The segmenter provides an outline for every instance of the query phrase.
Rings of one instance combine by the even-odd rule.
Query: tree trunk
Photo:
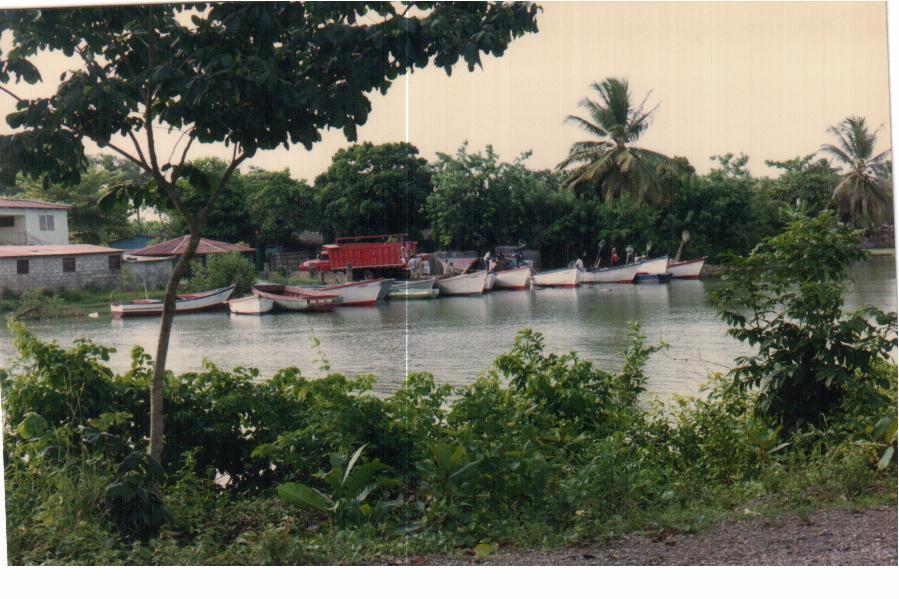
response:
[[[192,231],[187,249],[178,260],[167,283],[153,372],[150,397],[150,428],[149,453],[152,457],[161,462],[164,441],[163,436],[163,402],[167,353],[172,325],[175,314],[176,298],[179,284],[195,254],[200,238],[200,232],[197,228]]]

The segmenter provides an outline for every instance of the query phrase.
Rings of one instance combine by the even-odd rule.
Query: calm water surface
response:
[[[663,397],[674,393],[695,393],[711,372],[727,370],[746,348],[725,335],[725,328],[707,301],[706,292],[715,285],[715,281],[675,281],[667,285],[623,285],[523,292],[500,292],[481,297],[386,303],[376,308],[344,308],[329,314],[284,313],[261,316],[232,316],[225,312],[178,316],[175,320],[167,366],[178,372],[201,369],[204,357],[222,367],[256,366],[264,376],[288,366],[297,366],[308,376],[317,376],[323,355],[333,371],[349,374],[373,373],[377,378],[376,389],[385,393],[396,389],[408,371],[429,371],[440,382],[456,384],[471,382],[497,355],[509,349],[517,332],[527,327],[542,333],[551,351],[574,351],[602,368],[617,369],[630,322],[637,321],[650,342],[666,341],[671,349],[653,356],[648,366],[651,392]],[[110,361],[113,368],[121,371],[129,366],[129,350],[136,344],[154,352],[159,322],[155,319],[112,320],[108,318],[95,320],[85,318],[29,324],[38,336],[68,344],[83,336],[117,349]],[[883,257],[858,266],[853,271],[854,284],[847,299],[847,308],[869,305],[896,311],[896,277],[893,257]],[[0,364],[7,364],[15,355],[5,326],[0,331]],[[313,338],[320,339],[320,347],[313,349]]]

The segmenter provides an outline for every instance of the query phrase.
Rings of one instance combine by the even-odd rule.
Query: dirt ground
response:
[[[861,512],[838,509],[815,512],[806,518],[793,516],[777,519],[761,518],[726,522],[696,534],[632,535],[611,541],[603,545],[572,547],[549,551],[501,550],[480,560],[474,558],[418,557],[392,562],[399,565],[689,565],[897,565],[897,507],[869,508]]]

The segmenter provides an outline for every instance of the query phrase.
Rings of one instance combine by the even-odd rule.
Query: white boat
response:
[[[703,268],[706,257],[693,260],[676,262],[669,260],[667,266],[667,272],[671,274],[676,279],[698,279]]]
[[[272,300],[275,306],[281,309],[289,311],[329,311],[340,304],[341,298],[337,295],[311,291],[307,288],[278,285],[257,285],[252,288],[253,294],[259,297]]]
[[[374,306],[382,296],[382,291],[386,286],[385,297],[393,283],[393,279],[373,279],[347,283],[339,285],[309,287],[304,289],[311,291],[341,296],[340,307],[351,306]]]
[[[432,299],[438,297],[440,293],[440,289],[432,288],[428,289],[424,288],[418,288],[396,289],[390,290],[389,297],[392,300],[404,300],[427,299]]]
[[[436,278],[428,278],[426,279],[405,280],[399,281],[394,281],[391,286],[391,292],[401,290],[424,289],[433,289],[435,284]]]
[[[637,273],[642,274],[662,275],[667,272],[668,264],[668,257],[666,256],[647,260],[637,263],[638,268]]]
[[[483,293],[486,287],[487,271],[483,270],[471,273],[459,275],[443,279],[437,279],[436,284],[442,295],[478,295]]]
[[[492,290],[495,284],[497,278],[496,274],[492,272],[488,272],[487,276],[485,280],[485,285],[484,289],[486,293]]]
[[[515,268],[495,272],[496,280],[494,284],[494,289],[499,290],[521,290],[528,289],[531,277],[531,270],[529,266],[521,266]]]
[[[639,270],[640,264],[628,264],[624,265],[590,270],[581,273],[581,284],[614,283],[633,283],[635,276]]]
[[[532,275],[532,279],[535,285],[543,287],[575,287],[579,285],[581,279],[582,271],[575,267],[558,269]]]
[[[175,304],[175,313],[180,314],[219,309],[234,291],[235,285],[203,292],[178,295]],[[161,315],[163,311],[164,301],[156,299],[133,300],[135,301],[113,304],[109,307],[114,318]]]
[[[273,300],[254,295],[250,295],[241,298],[230,300],[226,302],[231,313],[236,314],[249,314],[256,315],[265,314],[271,311],[274,305]]]

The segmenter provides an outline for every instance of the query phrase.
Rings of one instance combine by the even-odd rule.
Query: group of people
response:
[[[407,264],[410,270],[411,279],[416,279],[421,275],[425,277],[429,277],[431,273],[431,265],[429,260],[420,257],[415,255],[408,260]]]
[[[631,244],[628,244],[625,249],[625,260],[624,264],[631,264],[637,261],[635,250]],[[615,246],[612,246],[610,253],[609,262],[610,267],[619,266],[621,259]],[[575,260],[574,266],[580,270],[584,271],[584,264],[583,259],[580,257]],[[602,257],[600,256],[597,260],[596,267],[602,264]]]

